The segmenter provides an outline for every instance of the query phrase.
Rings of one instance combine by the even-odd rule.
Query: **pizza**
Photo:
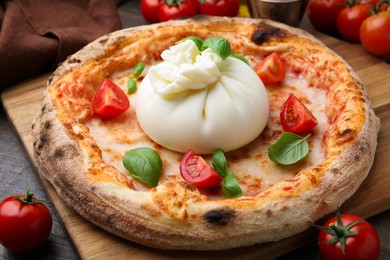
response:
[[[194,18],[124,29],[101,37],[67,59],[51,76],[44,91],[42,104],[32,126],[35,167],[52,185],[63,200],[85,219],[118,236],[153,248],[188,250],[223,250],[279,240],[299,233],[346,201],[358,188],[368,174],[374,159],[380,123],[373,110],[365,88],[357,75],[344,60],[307,32],[268,20],[200,16]]]

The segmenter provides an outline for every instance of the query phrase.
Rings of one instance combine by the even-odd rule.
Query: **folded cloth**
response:
[[[102,35],[122,28],[120,18],[116,6],[120,1],[116,0],[38,0],[13,0],[11,1],[0,1],[0,90],[12,84],[52,70],[68,56]]]

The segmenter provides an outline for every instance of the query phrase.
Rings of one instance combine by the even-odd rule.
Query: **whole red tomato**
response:
[[[3,200],[0,204],[0,243],[5,247],[14,252],[26,252],[34,250],[46,241],[51,231],[52,225],[52,217],[47,207],[40,201],[35,199],[31,190],[25,195],[11,196]]]
[[[310,21],[315,28],[320,31],[329,34],[337,34],[337,23],[336,23],[338,15],[345,7],[346,3],[346,0],[310,0],[307,9],[307,14]]]
[[[363,46],[371,53],[375,55],[381,56],[385,56],[390,55],[390,11],[383,11],[371,16],[364,21],[361,26],[360,31],[360,39]]]
[[[141,2],[140,6],[141,12],[145,20],[149,23],[155,23],[159,22],[159,11],[162,0],[141,0]]]
[[[380,241],[376,231],[370,224],[359,216],[348,214],[341,214],[337,210],[337,215],[328,220],[321,229],[318,238],[318,245],[321,255],[325,260],[330,259],[334,260],[341,259],[368,260],[377,259],[380,252]]]
[[[159,10],[159,21],[161,22],[166,21],[177,18],[181,18],[190,17],[194,16],[198,14],[198,11],[196,5],[194,5],[192,0],[163,0]]]
[[[344,8],[339,14],[337,18],[337,29],[342,39],[352,43],[359,43],[360,41],[359,30],[360,32],[360,27],[364,20],[370,16],[370,10],[368,5],[364,4],[356,5]]]
[[[199,4],[200,13],[205,15],[218,16],[225,16],[234,17],[238,15],[239,9],[239,1],[237,0],[200,0],[200,6]]]

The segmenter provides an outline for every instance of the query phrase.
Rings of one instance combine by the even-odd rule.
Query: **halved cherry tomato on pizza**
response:
[[[201,188],[210,188],[220,184],[223,179],[218,174],[200,155],[196,154],[193,150],[189,149],[183,157],[180,163],[180,171],[183,178],[188,182],[193,183],[196,187]]]
[[[257,64],[253,68],[265,85],[266,84],[274,84],[280,82],[284,79],[286,71],[284,62],[282,60],[277,52],[273,52],[273,53],[269,55],[261,62]]]
[[[350,214],[341,214],[337,210],[337,215],[331,218],[322,226],[317,226],[320,230],[318,237],[318,245],[321,256],[324,260],[343,259],[377,259],[380,252],[380,239],[374,227],[361,217]]]
[[[238,15],[240,5],[238,0],[199,0],[199,5],[200,13],[205,15],[220,16],[227,16],[234,17]]]
[[[359,34],[360,28],[364,20],[370,16],[370,10],[368,4],[362,4],[354,5],[351,3],[352,6],[347,7],[342,10],[339,14],[337,18],[337,29],[342,39],[352,43],[360,43],[360,38]]]
[[[122,90],[122,89],[113,82],[107,79],[105,79],[98,89],[95,95],[93,102],[93,109],[95,114],[105,117],[114,117],[119,115],[124,112],[129,108],[130,104],[127,96]]]
[[[294,133],[299,134],[307,134],[318,124],[317,120],[304,104],[296,97],[292,93],[285,102],[280,113],[280,117],[282,125],[285,131]]]
[[[360,39],[363,46],[371,53],[375,55],[381,56],[385,56],[390,55],[390,11],[389,10],[385,11],[381,11],[378,13],[367,18],[362,24],[360,28]]]

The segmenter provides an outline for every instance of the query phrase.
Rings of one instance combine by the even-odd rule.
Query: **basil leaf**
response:
[[[268,148],[268,155],[271,160],[278,163],[285,165],[290,165],[295,163],[306,157],[309,151],[309,146],[307,140],[310,134],[305,137],[302,137],[293,133],[286,132],[273,144]]]
[[[135,78],[130,77],[127,81],[127,90],[128,94],[132,94],[136,92],[137,88],[137,82],[133,79]]]
[[[134,78],[138,78],[142,73],[144,69],[145,66],[143,62],[139,62],[139,64],[138,62],[134,68],[133,72],[133,76]]]
[[[212,37],[214,38],[209,38],[204,41],[202,46],[202,50],[209,48],[213,49],[220,57],[224,60],[231,55],[231,46],[229,42],[224,38]]]
[[[230,172],[228,172],[226,176],[224,178],[222,182],[222,190],[226,198],[236,198],[241,196],[242,195],[242,191],[239,185],[235,176],[235,175]]]
[[[123,158],[123,163],[125,167],[129,172],[132,176],[147,184],[148,186],[152,187],[156,187],[158,183],[162,170],[162,161],[158,153],[152,149],[147,147],[141,147],[130,150],[126,152]]]
[[[188,37],[183,39],[175,43],[177,44],[181,43],[187,40],[192,40],[197,46],[199,51],[203,50],[202,49],[203,41],[199,38],[194,36],[190,36]]]
[[[212,165],[213,167],[222,178],[225,178],[227,174],[227,161],[225,156],[222,150],[220,149],[219,149],[215,151],[212,158]]]
[[[244,62],[248,65],[250,66],[250,64],[248,60],[242,55],[238,54],[236,54],[233,52],[232,51],[231,56],[240,60]]]

